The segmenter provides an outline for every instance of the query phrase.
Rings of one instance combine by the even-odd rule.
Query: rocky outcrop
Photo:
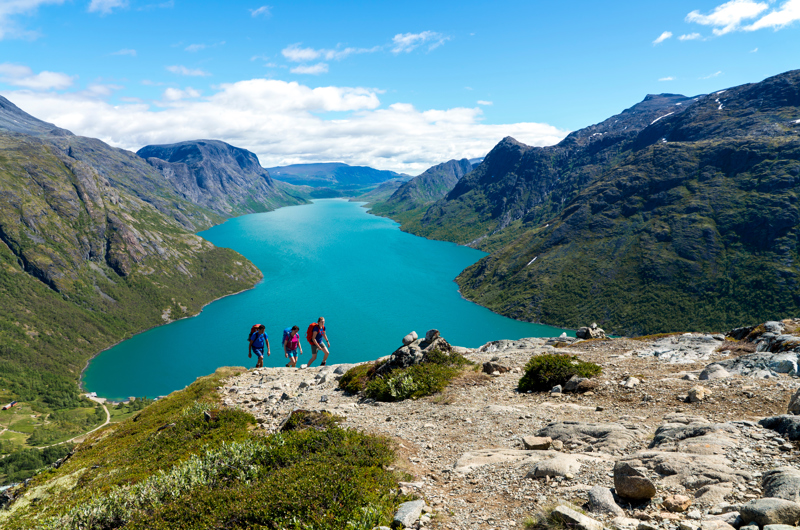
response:
[[[596,339],[607,338],[604,330],[598,327],[597,323],[593,323],[589,326],[585,326],[580,328],[576,331],[576,337],[579,339]]]
[[[454,350],[451,346],[444,338],[439,336],[438,330],[428,330],[424,339],[416,338],[416,332],[409,333],[403,340],[404,345],[393,352],[386,361],[379,366],[375,372],[378,375],[386,374],[394,370],[406,368],[423,362],[427,353],[437,351],[448,354]],[[414,337],[411,341],[406,344],[406,339],[410,339]]]

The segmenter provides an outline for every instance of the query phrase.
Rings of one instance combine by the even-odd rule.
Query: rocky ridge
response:
[[[433,512],[403,526],[450,529],[521,528],[527,516],[544,507],[557,505],[561,517],[579,528],[726,530],[754,525],[764,528],[773,523],[796,524],[800,483],[795,435],[779,433],[768,426],[781,421],[791,395],[800,387],[796,378],[783,371],[764,379],[755,373],[697,381],[708,366],[732,357],[733,336],[693,334],[646,340],[618,339],[592,340],[530,338],[489,343],[477,349],[451,347],[492,374],[469,370],[438,396],[395,403],[382,403],[342,394],[336,380],[353,365],[333,365],[303,369],[259,368],[232,378],[218,390],[224,404],[254,413],[262,430],[273,433],[293,410],[325,410],[344,418],[343,426],[388,436],[397,442],[401,467],[416,477],[401,487],[422,497]],[[523,366],[533,354],[566,352],[604,367],[592,390],[581,393],[519,393],[516,389]],[[741,346],[764,339],[764,330],[756,330]],[[412,351],[423,340],[412,336],[405,348]],[[781,323],[786,330],[800,323],[790,320]],[[575,512],[581,506],[588,516]]]

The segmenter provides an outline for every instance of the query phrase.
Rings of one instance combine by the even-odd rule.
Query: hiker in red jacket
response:
[[[330,341],[326,334],[324,317],[320,317],[317,322],[309,325],[307,332],[307,339],[311,346],[311,351],[312,355],[307,366],[311,367],[312,363],[316,360],[318,350],[324,351],[324,356],[320,366],[325,366],[329,353]],[[322,339],[327,342],[327,346],[326,346]]]

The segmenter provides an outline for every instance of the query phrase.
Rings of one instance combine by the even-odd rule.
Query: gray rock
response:
[[[578,388],[581,383],[589,380],[588,378],[577,376],[579,375],[574,375],[564,384],[563,391],[566,392],[577,392]]]
[[[800,415],[800,387],[791,397],[787,410],[788,414]]]
[[[610,489],[602,486],[594,486],[589,490],[588,495],[587,509],[592,513],[607,514],[616,517],[624,517],[625,511],[619,506],[618,506]]]
[[[796,525],[800,519],[800,504],[783,499],[771,498],[763,498],[749,501],[743,504],[740,509],[740,514],[744,524],[755,523],[762,527],[766,525],[775,524],[783,524]]]
[[[551,393],[562,393],[562,386],[560,385],[556,385],[551,389]]]
[[[707,397],[711,395],[711,391],[701,385],[696,385],[689,390],[688,395],[688,402],[693,403],[704,401]]]
[[[338,364],[335,369],[333,373],[337,375],[342,375],[355,366],[354,364]]]
[[[489,374],[493,374],[494,372],[505,373],[511,370],[507,367],[494,362],[485,362],[482,366],[482,372]]]
[[[725,368],[718,364],[712,363],[705,368],[701,373],[699,377],[700,380],[713,380],[727,378],[732,376]]]
[[[618,462],[614,467],[614,484],[616,492],[620,497],[637,500],[643,500],[652,498],[656,493],[656,488],[652,481],[640,470],[635,468],[626,462]]]
[[[549,449],[552,443],[552,439],[549,437],[544,437],[526,436],[522,438],[523,446],[528,450],[545,450]]]
[[[797,375],[798,369],[798,354],[795,352],[786,352],[784,353],[779,353],[774,355],[768,363],[768,368],[777,373],[793,375]]]
[[[419,518],[425,505],[425,500],[416,500],[403,503],[398,507],[393,519],[393,525],[401,525],[403,528],[412,526]]]
[[[425,341],[429,343],[435,341],[440,335],[439,330],[433,329],[426,331],[425,337]]]
[[[411,344],[415,341],[416,341],[418,337],[416,332],[412,330],[412,332],[403,337],[402,342],[404,346],[407,346]]]
[[[547,436],[553,439],[567,444],[576,442],[593,446],[594,450],[614,454],[624,453],[627,446],[638,441],[639,435],[645,434],[637,429],[630,429],[621,424],[615,423],[589,423],[569,421],[550,424],[537,432],[536,436]]]
[[[762,476],[762,486],[765,497],[778,498],[800,503],[800,470],[790,466],[784,466],[769,471]]]
[[[761,426],[775,431],[779,433],[789,440],[794,441],[800,439],[800,416],[790,415],[780,415],[782,416],[777,416],[765,418],[758,422]]]
[[[635,467],[644,467],[664,477],[663,482],[664,486],[680,485],[688,490],[693,491],[711,485],[718,485],[722,487],[730,487],[732,483],[740,483],[752,480],[752,475],[745,471],[728,467],[725,456],[659,451],[644,451],[623,460]]]
[[[645,349],[637,352],[639,357],[656,357],[659,361],[671,363],[691,363],[709,360],[719,345],[717,341],[710,335],[691,333],[680,335],[675,335],[658,339]]]
[[[581,465],[577,458],[568,454],[560,454],[553,458],[536,463],[532,469],[527,475],[528,478],[536,478],[553,477],[573,475],[580,470]]]
[[[764,530],[797,530],[796,526],[781,524],[771,524],[769,525],[765,525],[763,529]]]
[[[703,454],[723,453],[725,449],[737,447],[741,431],[733,424],[691,423],[687,425],[667,423],[658,427],[649,448],[661,450]]]
[[[603,525],[599,522],[565,506],[561,505],[552,511],[554,515],[561,518],[568,527],[580,530],[603,530]]]
[[[639,385],[640,384],[640,380],[638,378],[634,377],[630,377],[625,380],[625,381],[623,385],[625,388],[633,388]]]

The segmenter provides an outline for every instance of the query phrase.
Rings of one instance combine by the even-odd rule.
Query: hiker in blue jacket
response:
[[[265,331],[265,325],[259,325],[256,331],[252,333],[249,339],[248,356],[251,359],[253,351],[257,355],[258,359],[256,366],[256,368],[263,367],[264,350],[266,346],[267,356],[271,355],[268,337]]]

